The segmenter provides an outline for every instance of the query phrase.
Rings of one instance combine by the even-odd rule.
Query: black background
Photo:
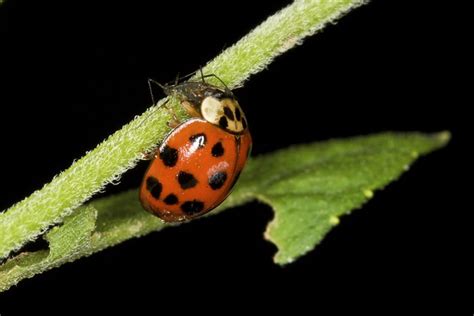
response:
[[[262,237],[266,224],[272,217],[271,209],[263,204],[252,203],[209,218],[133,240],[22,282],[8,292],[0,295],[0,315],[13,315],[37,304],[47,310],[58,298],[69,305],[87,308],[94,302],[111,311],[127,306],[159,312],[166,306],[178,310],[191,305],[194,312],[206,310],[220,302],[229,304],[223,312],[256,304],[269,309],[290,305],[317,312],[328,297],[336,298],[343,306],[348,297],[357,297],[363,305],[386,301],[388,310],[414,303],[423,310],[443,306],[454,308],[465,298],[472,297],[472,276],[464,268],[470,264],[467,255],[473,247],[467,248],[471,206],[463,203],[462,179],[469,176],[463,165],[462,141],[467,138],[467,107],[472,105],[472,98],[466,98],[468,66],[462,21],[440,2],[374,0],[369,5],[359,8],[277,59],[268,69],[253,77],[236,93],[246,112],[254,139],[254,156],[293,144],[390,130],[435,132],[450,129],[454,138],[447,148],[422,158],[399,180],[380,192],[363,208],[344,218],[316,249],[293,264],[282,268],[271,263],[276,248]],[[184,2],[48,1],[8,0],[0,9],[1,54],[0,91],[2,150],[0,208],[4,209],[39,188],[72,162],[145,109],[150,103],[146,80],[152,78],[160,82],[170,82],[176,75],[194,71],[290,1],[242,1],[231,3],[204,1]],[[143,163],[123,177],[120,186],[107,188],[109,194],[138,186],[148,163]]]

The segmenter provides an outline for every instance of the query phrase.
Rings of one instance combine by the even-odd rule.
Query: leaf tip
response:
[[[284,266],[293,262],[294,262],[295,258],[290,256],[284,256],[279,252],[277,252],[273,259],[274,263],[280,265],[280,266]]]
[[[437,140],[439,142],[440,146],[445,146],[451,139],[451,132],[449,131],[444,131],[437,133],[433,134],[433,138]]]

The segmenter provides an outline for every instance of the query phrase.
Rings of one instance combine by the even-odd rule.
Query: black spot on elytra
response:
[[[193,144],[196,143],[198,144],[198,148],[203,148],[205,145],[207,141],[206,135],[204,133],[200,133],[198,134],[192,135],[189,139]]]
[[[184,202],[181,206],[181,210],[188,215],[192,215],[196,214],[200,212],[204,209],[204,203],[198,200],[191,200],[193,201],[188,201]]]
[[[212,156],[217,157],[219,157],[223,155],[224,154],[224,150],[223,146],[221,142],[218,142],[213,146],[211,150]]]
[[[224,129],[227,128],[228,124],[227,118],[224,116],[222,116],[219,120],[219,126]]]
[[[245,118],[243,118],[242,121],[242,125],[245,130],[247,127],[247,122]]]
[[[178,181],[182,189],[188,189],[194,187],[197,183],[197,181],[195,177],[190,173],[184,172],[185,171],[180,171],[177,176]]]
[[[178,159],[178,150],[175,149],[166,145],[160,150],[159,156],[162,161],[163,161],[164,165],[168,167],[172,167],[175,166]]]
[[[224,107],[224,112],[225,116],[231,120],[232,120],[236,119],[234,117],[234,115],[232,111],[229,107]]]
[[[168,205],[173,205],[178,203],[178,199],[176,195],[172,193],[165,197],[164,202]]]
[[[235,111],[237,121],[240,121],[241,119],[241,112],[239,108],[237,107],[236,106]]]
[[[223,171],[218,171],[220,172],[216,172],[210,176],[208,182],[211,188],[214,190],[220,189],[224,184],[227,178],[227,173]]]
[[[155,177],[151,176],[149,176],[146,180],[146,188],[155,199],[159,199],[162,189],[162,185]]]

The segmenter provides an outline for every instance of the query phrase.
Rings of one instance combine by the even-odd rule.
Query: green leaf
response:
[[[295,146],[250,160],[234,191],[222,205],[210,215],[257,198],[272,206],[275,212],[275,218],[268,226],[265,237],[278,246],[275,263],[285,264],[310,251],[339,220],[340,216],[360,206],[373,196],[373,190],[382,188],[403,173],[418,156],[444,146],[449,140],[450,136],[448,132],[431,135],[416,133],[390,133]],[[137,191],[133,190],[110,197],[99,199],[80,209],[67,219],[63,226],[53,228],[46,236],[51,250],[20,254],[0,267],[0,291],[4,291],[20,280],[119,243],[125,240],[170,226],[141,209]]]
[[[106,184],[114,182],[125,172],[134,166],[143,157],[143,153],[153,149],[163,138],[169,130],[167,123],[171,118],[168,112],[158,110],[159,106],[164,103],[164,99],[140,116],[126,125],[80,159],[76,161],[66,170],[54,177],[53,180],[27,198],[17,203],[0,215],[0,259],[6,258],[11,252],[20,249],[22,245],[35,239],[51,226],[62,222],[64,218],[88,200],[96,193],[102,190]],[[266,67],[278,56],[301,43],[304,38],[314,33],[352,9],[363,4],[365,0],[297,0],[270,17],[236,43],[224,51],[205,66],[202,72],[216,74],[231,88],[242,85],[251,75],[259,72]],[[173,99],[169,104],[181,118],[185,116],[177,101]],[[211,79],[208,80],[215,84],[221,84]]]
[[[87,252],[91,246],[91,234],[94,229],[97,216],[97,211],[92,207],[88,207],[66,218],[62,226],[55,227],[45,235],[45,239],[49,242],[49,250],[44,250],[30,253],[24,252],[0,267],[0,292],[7,289],[21,280],[73,260],[77,257]]]
[[[317,144],[298,146],[278,152],[269,157],[264,156],[254,160],[247,173],[252,178],[245,178],[248,184],[254,186],[255,196],[260,200],[271,205],[275,212],[275,217],[266,230],[265,237],[277,245],[278,251],[274,259],[277,264],[287,264],[309,251],[319,242],[331,228],[339,223],[339,217],[359,207],[373,196],[374,190],[382,188],[409,168],[410,164],[420,155],[445,145],[451,136],[445,132],[433,135],[389,133],[343,140],[335,140]]]
[[[0,292],[4,291],[16,284],[23,279],[31,277],[50,269],[75,260],[119,243],[125,240],[143,235],[152,231],[156,231],[166,226],[161,220],[142,209],[138,199],[138,194],[137,190],[133,190],[109,197],[98,199],[86,206],[81,207],[66,219],[62,226],[55,227],[44,236],[49,244],[49,251],[45,250],[31,253],[21,253],[0,267]]]

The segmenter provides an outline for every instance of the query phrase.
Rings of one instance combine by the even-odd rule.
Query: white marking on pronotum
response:
[[[225,129],[231,132],[239,133],[244,130],[242,122],[243,118],[244,120],[243,112],[238,104],[234,99],[230,98],[226,98],[219,100],[211,96],[205,98],[202,102],[201,107],[201,112],[204,119],[209,122],[215,125],[219,125],[220,120],[223,118],[227,121],[227,126]],[[235,119],[231,120],[225,114],[224,110],[227,107],[232,113]],[[239,113],[240,111],[242,117],[239,122],[236,118],[236,108],[239,108]]]
[[[213,124],[218,124],[219,120],[223,115],[223,107],[220,101],[217,99],[211,96],[205,98],[202,102],[201,107],[201,111],[204,118],[204,119]]]

